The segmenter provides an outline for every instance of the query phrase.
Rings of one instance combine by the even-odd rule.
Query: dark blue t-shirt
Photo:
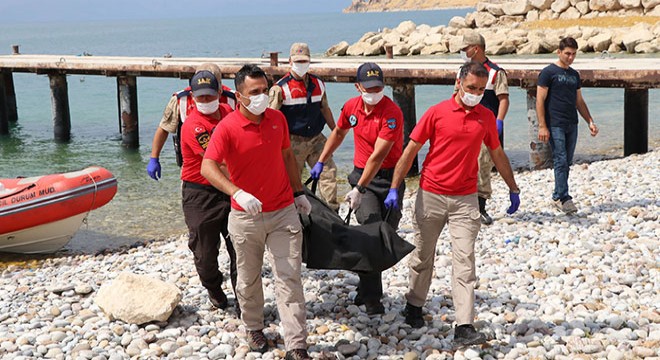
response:
[[[581,80],[578,72],[570,67],[565,69],[555,64],[551,64],[543,69],[540,74],[538,80],[538,85],[549,89],[545,102],[545,107],[546,125],[549,127],[563,127],[579,123],[576,105],[577,99],[577,90],[581,88]]]

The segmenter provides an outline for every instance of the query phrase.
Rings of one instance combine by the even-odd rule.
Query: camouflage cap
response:
[[[462,44],[460,49],[464,49],[469,46],[474,45],[478,45],[484,47],[485,47],[485,41],[484,37],[480,34],[476,32],[471,32],[463,35]]]
[[[290,53],[290,57],[291,61],[310,61],[311,57],[310,56],[310,51],[308,45],[305,43],[295,43],[291,46]]]

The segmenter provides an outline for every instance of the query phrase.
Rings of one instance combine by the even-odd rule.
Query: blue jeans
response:
[[[553,155],[553,161],[555,181],[555,187],[552,196],[552,200],[560,200],[563,202],[573,198],[569,195],[568,180],[570,166],[572,163],[576,145],[578,133],[578,128],[576,123],[565,127],[550,127],[550,143]]]

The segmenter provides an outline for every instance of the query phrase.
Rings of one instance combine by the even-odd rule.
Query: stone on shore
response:
[[[102,285],[95,299],[96,305],[111,319],[118,319],[130,324],[142,324],[153,321],[166,321],[182,298],[181,292],[177,286],[145,275],[138,275],[127,272],[122,272],[109,284]]]
[[[385,54],[385,46],[389,45],[395,47],[394,56],[426,55],[456,53],[460,51],[462,36],[469,31],[476,31],[483,35],[486,40],[486,55],[518,54],[522,55],[555,52],[562,37],[571,36],[577,40],[581,52],[602,52],[655,53],[660,51],[660,21],[655,24],[641,23],[631,27],[622,27],[602,28],[590,26],[576,26],[559,29],[523,29],[522,23],[540,20],[568,20],[591,19],[607,16],[612,17],[651,16],[660,17],[660,0],[556,0],[514,0],[501,2],[481,2],[476,5],[476,12],[468,13],[464,16],[453,16],[446,25],[432,27],[426,24],[416,25],[411,21],[404,21],[393,29],[385,29],[381,32],[370,32],[365,34],[356,42],[348,46],[341,46],[347,51],[337,51],[338,44],[331,47],[325,54],[331,55],[370,56]],[[513,31],[523,32],[512,41],[492,42],[499,35],[507,36]],[[537,40],[547,34],[553,34],[542,41]],[[434,33],[434,39],[429,42],[428,37]]]

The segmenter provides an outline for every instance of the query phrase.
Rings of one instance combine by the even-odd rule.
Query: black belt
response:
[[[229,195],[228,195],[217,189],[214,186],[185,181],[183,181],[183,186],[184,188],[188,188],[200,190],[204,190],[218,193],[223,196],[229,198]]]
[[[389,168],[387,169],[381,169],[377,172],[375,176],[377,177],[391,179],[393,176],[394,172],[394,168]],[[362,174],[364,170],[363,168],[354,167],[354,171],[355,171],[360,174]]]

